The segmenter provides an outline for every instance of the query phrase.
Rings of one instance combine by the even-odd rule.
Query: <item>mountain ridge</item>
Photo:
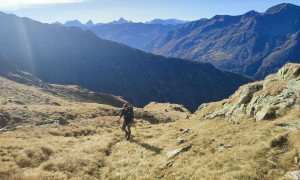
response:
[[[218,70],[212,64],[196,62],[173,58],[167,58],[146,53],[140,50],[134,49],[127,46],[98,38],[95,34],[90,31],[85,31],[77,27],[65,27],[58,25],[43,24],[26,18],[19,18],[16,16],[5,15],[0,17],[0,21],[4,22],[8,25],[0,27],[0,41],[7,44],[4,46],[0,46],[0,53],[6,56],[10,62],[15,64],[24,71],[28,71],[38,78],[48,83],[61,84],[78,85],[93,91],[121,96],[137,106],[142,106],[152,101],[163,102],[169,102],[183,104],[192,111],[196,109],[198,105],[204,102],[214,101],[230,95],[240,85],[250,81],[251,80],[236,74]],[[226,85],[226,90],[222,89]]]
[[[145,24],[159,24],[168,25],[172,25],[176,26],[182,24],[184,24],[190,21],[181,20],[173,18],[174,19],[160,19],[156,18],[158,19],[154,19],[150,21],[145,22]]]
[[[219,15],[209,19],[203,19],[182,25],[161,36],[147,45],[144,49],[150,52],[157,54],[206,62],[210,62],[220,69],[224,69],[241,74],[253,77],[257,79],[261,79],[267,75],[275,72],[287,62],[298,62],[299,51],[298,32],[300,30],[299,15],[300,10],[299,6],[288,4],[281,4],[272,8],[263,13],[259,13],[252,11],[242,15],[237,16]]]
[[[92,20],[87,21],[85,24],[80,22],[79,20],[69,20],[64,23],[59,22],[57,21],[51,24],[57,24],[67,26],[73,26],[77,27],[86,26],[90,26],[104,24],[118,24],[135,23],[150,24],[154,24],[171,25],[175,26],[178,25],[183,24],[188,22],[190,21],[181,20],[173,18],[171,19],[161,19],[157,18],[149,21],[144,22],[134,22],[130,20],[127,20],[122,17],[120,19],[116,20],[106,23],[98,23],[94,24]]]
[[[265,14],[273,14],[280,13],[280,12],[289,10],[290,12],[291,10],[294,11],[294,10],[299,11],[300,9],[300,7],[290,3],[283,3],[276,5],[266,10]]]
[[[134,48],[142,49],[144,46],[162,34],[167,32],[171,30],[176,26],[180,24],[186,23],[188,21],[183,21],[175,19],[165,19],[167,20],[159,19],[155,19],[151,21],[148,21],[144,23],[140,22],[134,22],[120,18],[121,19],[106,23],[100,23],[94,24],[91,20],[84,24],[81,23],[77,20],[72,21],[68,21],[64,24],[56,22],[52,24],[57,24],[70,27],[72,26],[81,28],[85,30],[90,30],[95,33],[98,37],[120,43],[125,44]]]

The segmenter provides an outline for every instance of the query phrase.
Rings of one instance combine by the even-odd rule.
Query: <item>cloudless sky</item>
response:
[[[238,15],[243,14],[251,10],[255,10],[259,12],[263,12],[272,6],[282,3],[292,3],[300,6],[300,0],[229,0],[0,0],[0,10],[6,13],[10,13],[40,21],[49,23],[57,21],[62,22],[77,19],[84,23],[91,19],[94,23],[103,22],[108,22],[119,19],[120,17],[137,22],[143,22],[157,18],[165,19],[174,18],[185,20],[195,20],[203,18],[210,18],[216,15]]]

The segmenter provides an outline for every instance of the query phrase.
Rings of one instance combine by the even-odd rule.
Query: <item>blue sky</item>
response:
[[[67,20],[72,20],[77,19],[82,22],[86,22],[90,19],[95,22],[109,22],[120,18],[120,17],[137,22],[143,22],[157,18],[165,19],[174,18],[186,20],[195,20],[203,18],[209,18],[215,15],[227,14],[230,15],[237,15],[242,14],[251,10],[255,10],[259,12],[263,12],[270,7],[280,3],[292,3],[300,6],[300,0],[288,0],[284,1],[280,0],[0,0],[0,11],[11,13],[43,22],[47,22],[50,23],[56,21],[64,22]]]

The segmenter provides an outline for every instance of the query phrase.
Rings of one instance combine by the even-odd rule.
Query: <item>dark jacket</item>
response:
[[[120,117],[123,117],[124,115],[124,119],[126,123],[130,123],[132,122],[134,118],[134,114],[133,109],[132,107],[128,107],[128,109],[126,109],[128,110],[122,109],[120,113]]]

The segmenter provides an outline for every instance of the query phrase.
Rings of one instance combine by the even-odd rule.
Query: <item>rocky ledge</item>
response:
[[[292,108],[299,103],[300,91],[300,64],[293,64],[289,63],[280,69],[277,74],[273,74],[266,77],[265,80],[245,85],[241,87],[231,96],[227,99],[220,102],[206,104],[202,104],[196,113],[196,117],[201,117],[201,119],[213,119],[218,117],[222,117],[228,120],[233,123],[238,123],[237,119],[241,119],[240,116],[248,116],[253,117],[256,121],[265,120],[270,120],[284,115],[288,110]]]

